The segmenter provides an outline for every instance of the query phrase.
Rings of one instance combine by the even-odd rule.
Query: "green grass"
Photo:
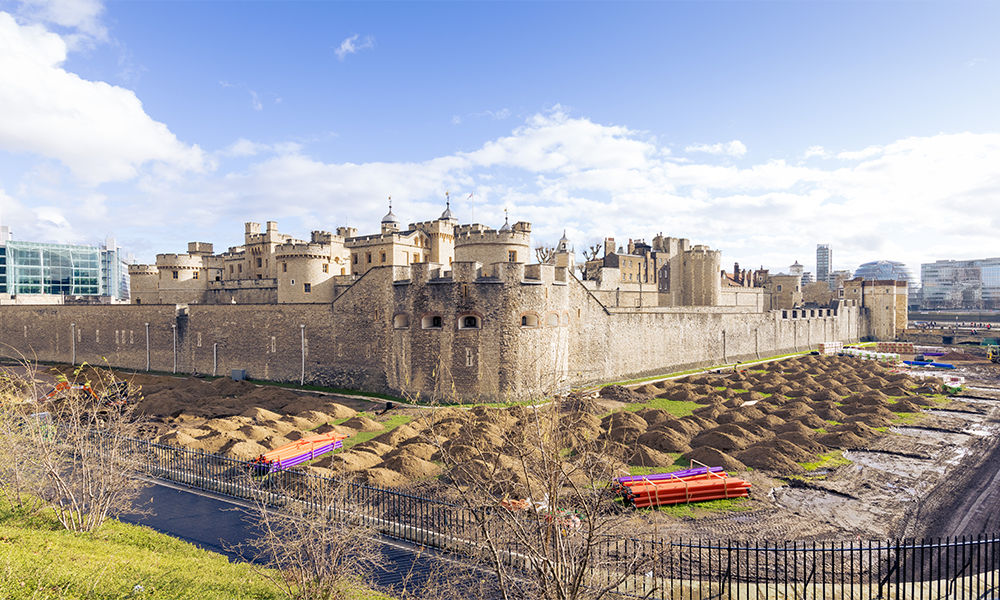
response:
[[[111,520],[96,534],[73,534],[59,528],[57,523],[46,513],[34,516],[19,514],[4,504],[0,511],[0,597],[11,599],[44,598],[135,598],[155,597],[172,598],[280,598],[278,592],[245,564],[230,564],[224,556],[198,549],[192,545],[154,532],[148,528],[125,525]]]
[[[819,455],[816,461],[810,462],[798,463],[807,471],[814,471],[820,469],[832,469],[841,466],[851,464],[851,461],[843,456],[843,451],[836,450],[831,452]]]
[[[394,415],[382,423],[385,429],[374,432],[360,432],[343,441],[343,449],[346,450],[356,445],[370,440],[378,436],[388,432],[400,426],[411,422],[414,418],[410,416],[400,415]],[[349,420],[351,418],[343,418],[330,422],[334,425],[339,425]],[[366,416],[371,418],[371,416],[364,413],[358,413],[359,416]]]
[[[696,402],[682,401],[676,401],[664,398],[651,398],[647,403],[639,404],[631,404],[626,406],[625,410],[633,412],[646,408],[662,409],[674,416],[680,418],[692,414],[694,410],[702,406]]]
[[[31,516],[13,509],[4,501],[0,501],[0,597],[11,600],[160,598],[201,600],[211,598],[268,600],[285,597],[271,583],[245,563],[230,563],[227,558],[144,527],[109,521],[98,532],[91,534],[74,534],[61,529],[48,510]],[[355,600],[392,600],[391,597],[364,590],[355,595]]]
[[[720,513],[741,512],[752,508],[747,498],[736,498],[734,499],[722,499],[705,502],[699,502],[688,504],[679,504],[657,507],[660,513],[677,519],[684,518],[696,519],[700,517],[716,516]]]

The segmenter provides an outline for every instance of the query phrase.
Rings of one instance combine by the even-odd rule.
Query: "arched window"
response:
[[[423,329],[438,329],[442,328],[443,324],[443,318],[439,315],[427,315],[422,318],[421,323]]]
[[[400,329],[401,328],[409,328],[409,320],[408,315],[404,314],[398,314],[394,316],[393,321],[394,328]]]
[[[533,314],[526,314],[521,316],[521,327],[538,327],[539,323],[538,315]]]
[[[481,326],[479,317],[474,315],[466,315],[461,317],[460,318],[460,329],[480,329]]]
[[[559,326],[559,317],[556,313],[551,313],[546,316],[546,327],[555,327]]]

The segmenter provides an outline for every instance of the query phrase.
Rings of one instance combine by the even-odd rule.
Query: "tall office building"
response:
[[[818,244],[816,254],[816,282],[821,281],[831,283],[832,263],[832,244]]]

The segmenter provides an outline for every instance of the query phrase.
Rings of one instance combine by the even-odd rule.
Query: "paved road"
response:
[[[227,497],[164,482],[150,481],[144,488],[135,505],[152,513],[147,515],[123,515],[119,520],[129,523],[145,525],[208,550],[228,556],[232,560],[243,560],[231,548],[250,539],[254,534],[252,526],[245,520],[246,504]],[[412,570],[414,575],[412,580],[417,586],[426,578],[440,558],[435,552],[425,550],[418,556],[418,549],[411,545],[383,538],[381,548],[387,560],[384,568],[376,571],[372,579],[377,586],[392,588],[398,586],[405,575]]]

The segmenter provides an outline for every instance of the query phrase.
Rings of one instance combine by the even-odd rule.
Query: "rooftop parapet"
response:
[[[188,247],[188,253],[193,255],[198,254],[206,254],[210,255],[213,254],[213,244],[204,242],[189,242]]]
[[[455,246],[471,243],[492,242],[530,244],[530,237],[531,223],[520,221],[509,230],[499,230],[491,229],[479,224],[456,226],[455,231]]]
[[[128,271],[130,276],[135,275],[156,275],[159,273],[159,269],[156,265],[142,264],[132,264],[128,266]]]
[[[344,237],[340,235],[338,229],[338,235],[335,235],[327,231],[311,231],[311,243],[315,243],[330,244],[335,243],[344,244]]]
[[[275,257],[280,258],[303,257],[328,258],[331,256],[331,245],[323,243],[289,243],[285,244],[280,244],[275,247]]]

